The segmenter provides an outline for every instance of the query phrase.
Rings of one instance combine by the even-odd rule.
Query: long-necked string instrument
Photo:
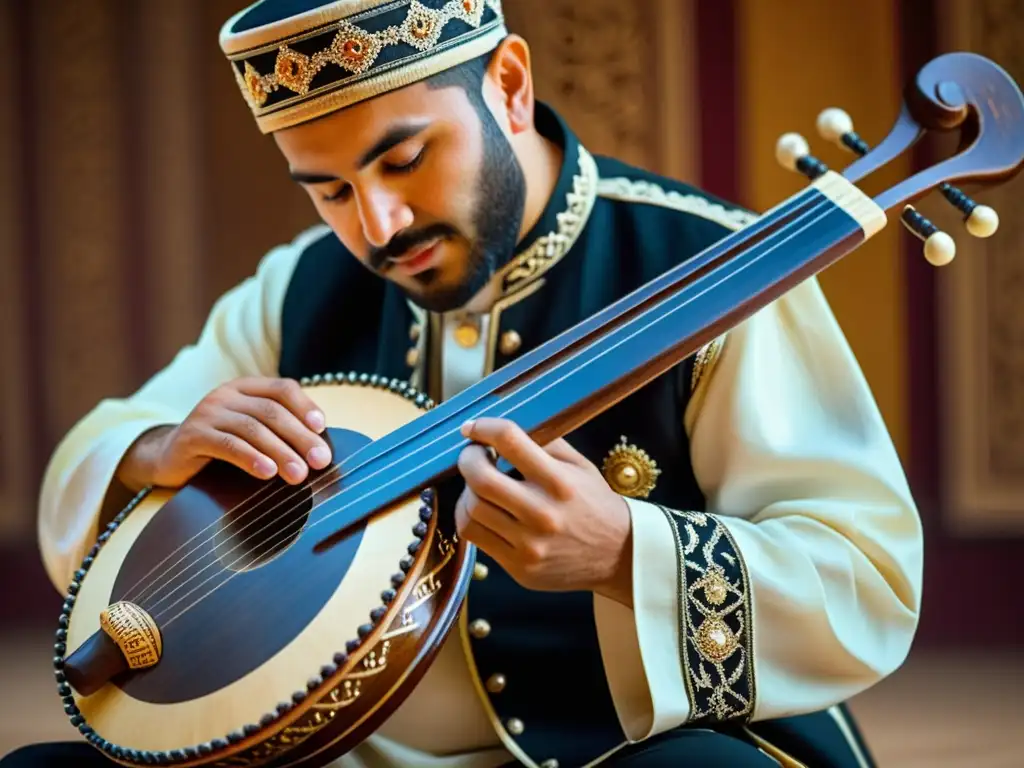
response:
[[[403,383],[360,372],[322,376],[304,383],[326,414],[335,463],[297,487],[256,480],[224,464],[211,464],[180,490],[154,489],[141,494],[103,531],[71,582],[59,621],[54,662],[58,691],[72,724],[95,746],[123,765],[323,766],[373,732],[417,684],[451,628],[466,591],[475,550],[457,536],[451,514],[440,514],[432,488],[456,472],[459,452],[468,444],[458,429],[466,419],[495,415],[513,420],[541,443],[566,435],[803,281],[859,247],[887,224],[891,211],[925,242],[925,257],[938,266],[953,257],[953,240],[916,212],[911,204],[937,188],[963,212],[969,233],[989,237],[999,221],[991,209],[977,205],[953,184],[997,185],[1014,176],[1024,162],[1024,99],[1016,83],[997,64],[977,55],[956,52],[931,61],[908,86],[896,124],[878,147],[870,151],[843,112],[828,110],[818,122],[822,134],[860,155],[842,174],[825,169],[796,134],[783,137],[777,150],[780,162],[812,179],[809,185],[744,228],[436,407]],[[856,184],[913,146],[928,131],[960,131],[959,152],[870,197]]]

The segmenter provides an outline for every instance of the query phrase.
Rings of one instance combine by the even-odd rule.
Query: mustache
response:
[[[379,271],[384,267],[388,259],[399,257],[418,246],[438,238],[455,236],[457,232],[454,228],[446,224],[439,223],[417,230],[407,230],[399,233],[384,247],[371,249],[368,255],[369,262],[373,269]]]

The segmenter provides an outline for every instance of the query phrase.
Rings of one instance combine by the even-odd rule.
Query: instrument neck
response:
[[[468,443],[458,429],[468,419],[483,417],[509,418],[542,444],[567,434],[677,364],[778,297],[859,246],[885,224],[885,213],[855,186],[831,172],[739,231],[729,236],[430,411],[351,457],[342,470],[342,492],[337,498],[336,523],[326,526],[336,532],[324,546],[343,536],[348,527],[455,472],[459,454]],[[511,469],[503,460],[498,467]]]

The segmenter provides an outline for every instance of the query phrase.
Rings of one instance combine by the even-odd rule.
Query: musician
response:
[[[492,768],[496,766],[870,766],[872,760],[843,703],[900,667],[915,635],[921,598],[922,530],[901,466],[868,386],[816,281],[810,279],[562,440],[539,446],[509,421],[482,419],[463,428],[475,444],[460,456],[463,488],[455,509],[460,534],[481,548],[463,616],[423,681],[381,729],[334,765],[361,767]],[[325,420],[294,382],[315,374],[356,371],[401,379],[443,401],[755,219],[753,214],[685,184],[589,152],[554,109],[535,100],[528,43],[504,29],[499,0],[339,0],[264,0],[226,22],[220,40],[260,131],[270,134],[324,222],[266,254],[252,275],[217,301],[199,338],[130,397],[104,400],[70,431],[51,459],[40,498],[39,535],[47,572],[61,590],[128,491],[150,486],[179,487],[212,458],[295,484],[331,460],[321,435]],[[106,759],[85,742],[28,747],[5,759],[2,766],[97,767]],[[487,455],[490,446],[517,470],[502,476]],[[273,215],[252,200],[253,215]]]

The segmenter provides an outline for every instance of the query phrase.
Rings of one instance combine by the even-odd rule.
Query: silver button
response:
[[[540,768],[559,768],[559,764],[557,760],[552,758],[544,761],[540,764]]]
[[[469,631],[472,636],[477,639],[481,639],[485,638],[490,634],[491,628],[488,622],[483,619],[477,619],[469,624]]]
[[[511,718],[506,723],[506,727],[509,732],[514,735],[521,735],[525,729],[524,723],[517,718]]]
[[[489,571],[488,567],[482,563],[478,562],[474,564],[473,575],[473,579],[479,581],[487,578]]]

